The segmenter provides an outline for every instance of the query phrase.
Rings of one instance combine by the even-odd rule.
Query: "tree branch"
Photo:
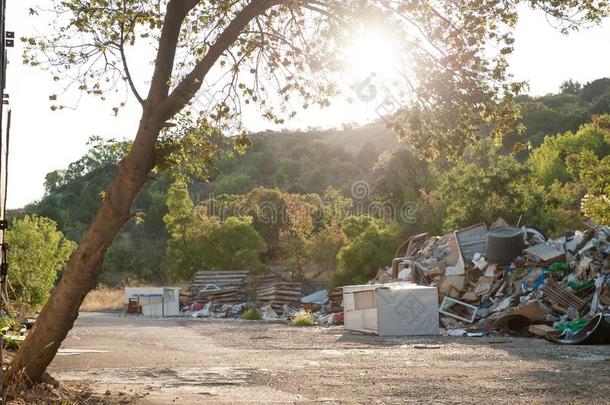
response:
[[[122,62],[125,76],[128,82],[130,88],[133,94],[142,107],[144,105],[144,101],[137,89],[131,75],[126,56],[124,48],[125,39],[125,35],[124,24],[121,23],[120,43],[118,44],[118,48]]]
[[[166,98],[169,91],[171,77],[172,75],[176,50],[181,30],[182,24],[187,15],[201,0],[170,0],[164,19],[163,27],[161,33],[154,71],[148,96],[146,102],[153,106],[159,103]]]
[[[237,39],[245,27],[255,18],[274,6],[282,3],[282,0],[253,0],[241,10],[218,37],[206,54],[177,86],[172,92],[157,108],[157,113],[164,119],[171,117],[181,110],[194,96],[201,87],[204,78],[219,58]]]
[[[130,88],[133,94],[137,100],[140,104],[140,105],[144,106],[145,100],[141,96],[138,91],[132,78],[128,65],[125,53],[123,44],[121,44],[119,48],[120,54],[122,61],[124,69],[125,76],[128,82]]]

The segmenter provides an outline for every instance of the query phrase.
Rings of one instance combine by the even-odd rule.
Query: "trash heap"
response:
[[[249,310],[255,309],[262,320],[277,320],[288,319],[302,308],[301,299],[303,295],[303,282],[289,282],[276,273],[268,272],[258,275],[252,275],[247,271],[198,271],[193,277],[189,286],[189,291],[181,296],[183,308],[188,311],[190,316],[198,318],[213,318],[217,319],[238,318]]]
[[[244,302],[246,300],[245,281],[248,275],[248,271],[198,271],[193,277],[189,287],[190,293],[187,295],[192,303],[197,303],[196,307],[201,308],[209,302],[213,302],[221,304],[234,305]]]
[[[277,279],[277,277],[265,277],[260,283],[256,291],[256,299],[262,306],[268,306],[277,311],[284,310],[285,306],[291,306],[295,307],[299,305],[299,301],[303,294],[303,283],[297,282],[289,282]]]
[[[447,334],[457,336],[477,336],[500,331],[516,336],[543,336],[558,343],[587,343],[597,335],[604,334],[610,344],[610,323],[604,320],[604,314],[610,315],[610,227],[590,224],[585,232],[577,231],[557,239],[547,240],[544,235],[535,229],[526,227],[513,228],[500,218],[488,230],[485,224],[479,224],[442,236],[429,237],[425,234],[415,235],[399,248],[391,268],[381,272],[372,282],[381,283],[401,280],[438,288],[440,322]]]
[[[317,324],[335,324],[343,322],[342,293],[340,288],[332,291],[330,295],[325,289],[319,289],[311,294],[307,295],[303,283],[286,280],[272,271],[257,275],[250,274],[246,271],[199,271],[194,276],[187,292],[181,295],[182,306],[189,316],[197,318],[230,319],[240,318],[247,319],[259,319],[271,321],[278,320],[290,320],[300,311],[305,310],[312,315]]]

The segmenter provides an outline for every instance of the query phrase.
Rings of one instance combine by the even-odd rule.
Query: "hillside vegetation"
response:
[[[252,144],[243,155],[226,146],[209,169],[209,178],[185,180],[181,175],[158,174],[141,192],[133,208],[134,216],[111,247],[105,261],[102,282],[110,284],[188,279],[197,269],[233,269],[238,267],[259,270],[270,265],[295,278],[329,280],[336,284],[366,281],[380,266],[388,264],[397,245],[414,232],[441,233],[482,221],[489,223],[499,216],[515,224],[518,219],[551,235],[558,235],[580,226],[583,215],[605,223],[609,222],[610,168],[610,119],[603,114],[610,112],[610,79],[600,79],[583,86],[568,80],[558,93],[539,97],[519,97],[524,129],[507,135],[501,147],[484,138],[457,162],[420,160],[418,152],[399,142],[381,123],[353,129],[253,134],[250,138]],[[65,169],[48,173],[45,184],[46,195],[15,215],[33,214],[54,220],[67,239],[79,241],[103,198],[103,191],[130,144],[93,138],[88,153]]]

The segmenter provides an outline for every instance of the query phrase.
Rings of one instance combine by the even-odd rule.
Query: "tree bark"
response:
[[[105,253],[122,227],[131,217],[130,209],[137,195],[146,181],[155,163],[155,144],[163,125],[186,105],[201,86],[202,80],[224,51],[233,44],[243,29],[256,17],[275,5],[280,4],[282,0],[254,0],[246,5],[220,35],[212,48],[170,95],[169,91],[177,44],[182,25],[188,13],[198,4],[200,0],[171,0],[168,4],[159,43],[153,76],[147,98],[144,102],[142,115],[137,133],[129,153],[119,164],[117,176],[106,190],[100,210],[93,220],[87,232],[67,264],[62,278],[45,305],[33,327],[13,359],[4,377],[4,382],[11,387],[23,382],[29,385],[39,381],[77,318],[80,306],[87,293],[95,287],[100,274]]]

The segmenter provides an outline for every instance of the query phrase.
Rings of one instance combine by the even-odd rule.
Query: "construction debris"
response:
[[[600,315],[602,320],[596,324],[596,334],[607,333],[605,316],[610,316],[610,227],[587,224],[589,228],[585,232],[578,231],[550,241],[537,230],[527,227],[518,228],[509,226],[504,220],[498,219],[488,232],[484,224],[479,224],[442,236],[429,237],[425,234],[416,235],[406,243],[409,248],[399,249],[398,254],[392,261],[392,279],[378,277],[371,283],[405,281],[437,288],[439,297],[440,326],[446,329],[446,334],[464,336],[468,333],[506,333],[518,336],[553,336],[558,343],[565,343],[565,339],[556,336],[561,333],[569,337],[575,336]]]
[[[215,285],[221,287],[243,287],[249,272],[246,270],[241,271],[198,271],[193,277],[189,285],[189,289],[193,292],[197,293],[209,285]]]
[[[300,282],[288,282],[283,280],[277,276],[272,274],[262,279],[256,291],[256,302],[262,305],[269,305],[273,310],[282,311],[285,305],[297,307],[299,305],[301,297],[303,296],[303,284]]]
[[[330,297],[325,289],[303,298],[303,283],[287,281],[271,271],[257,275],[250,274],[246,271],[199,271],[194,276],[190,284],[190,293],[183,298],[188,298],[185,307],[191,317],[220,319],[229,318],[238,318],[245,312],[252,309],[258,311],[260,319],[269,321],[286,320],[299,311],[302,307],[311,312],[315,312],[315,319],[325,318],[318,323],[333,324],[342,322],[342,299],[337,300],[337,292]],[[335,316],[336,312],[341,312],[340,316]],[[333,315],[332,319],[326,315]]]

